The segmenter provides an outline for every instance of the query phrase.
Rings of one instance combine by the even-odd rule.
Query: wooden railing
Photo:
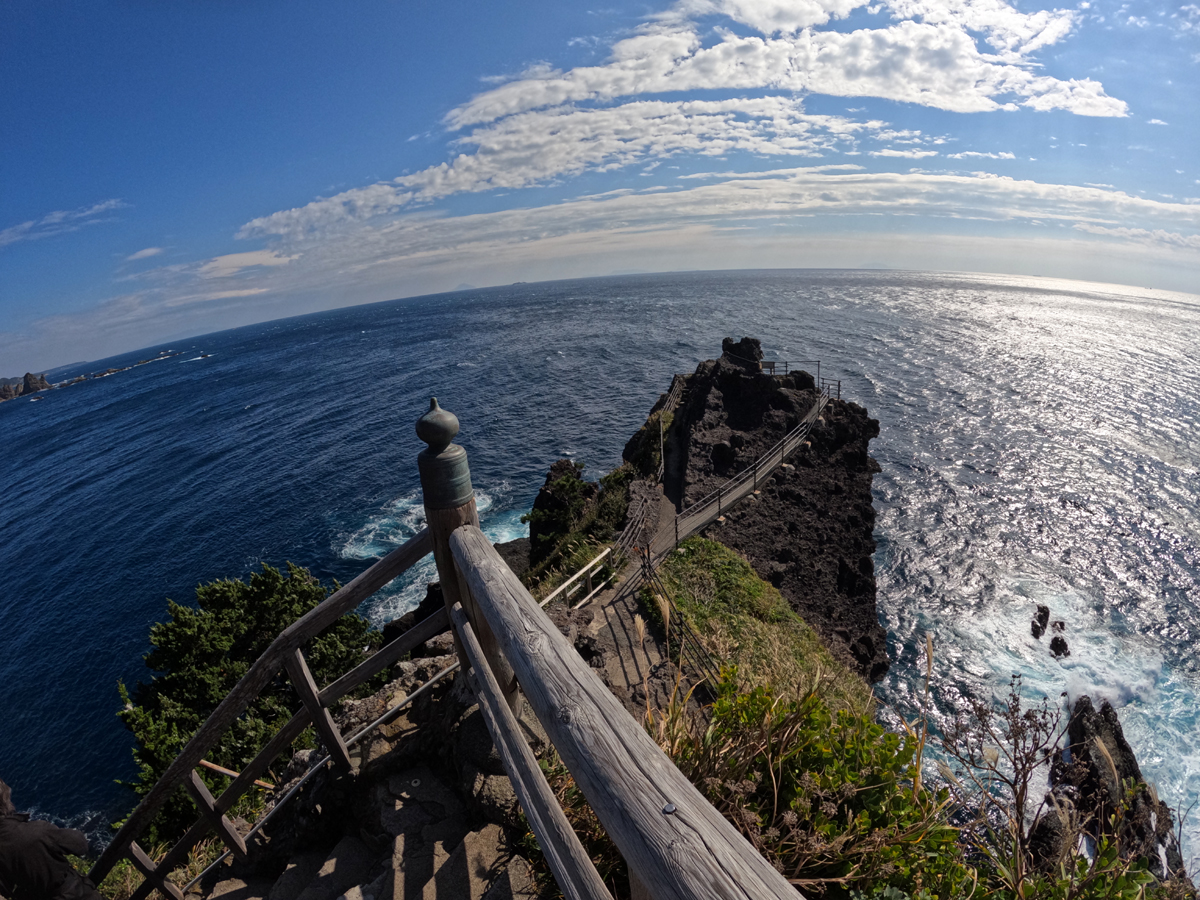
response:
[[[701,795],[577,653],[480,531],[465,451],[450,442],[458,430],[457,420],[434,403],[418,423],[418,435],[430,445],[418,457],[428,527],[283,631],[202,726],[135,809],[89,874],[98,884],[121,857],[129,857],[146,878],[133,897],[139,900],[156,888],[177,900],[184,894],[167,876],[201,838],[213,829],[235,855],[246,855],[246,842],[225,816],[240,797],[310,723],[314,724],[330,754],[320,762],[351,767],[349,748],[399,711],[395,708],[353,736],[339,734],[328,706],[431,637],[452,625],[459,662],[446,668],[407,698],[408,702],[461,665],[528,820],[565,897],[583,900],[612,900],[518,729],[514,712],[524,696],[607,833],[626,859],[636,900],[706,900],[710,898],[797,898],[797,891]],[[431,551],[435,557],[446,606],[325,688],[317,689],[303,656],[302,646]],[[303,706],[216,799],[194,770],[257,696],[285,668]],[[197,822],[157,865],[136,842],[172,793],[181,785],[190,791],[200,813]],[[274,815],[300,788],[296,784],[267,817]]]
[[[313,723],[337,762],[349,767],[346,743],[332,722],[328,707],[423,642],[449,627],[444,611],[424,621],[319,692],[303,658],[302,646],[433,550],[432,536],[424,529],[286,628],[253,664],[234,689],[222,701],[129,816],[88,875],[98,885],[121,857],[129,857],[146,879],[133,899],[138,900],[156,888],[177,900],[182,900],[182,891],[166,878],[199,840],[212,830],[240,857],[246,850],[226,816],[240,798],[308,725]],[[213,798],[194,771],[204,758],[272,680],[286,667],[303,706],[217,798]],[[187,788],[198,808],[199,819],[156,865],[136,842],[174,791],[181,786]]]
[[[625,859],[643,894],[658,900],[702,900],[706,898],[797,898],[797,892],[697,790],[626,710],[551,621],[477,527],[466,525],[452,532],[449,541],[455,563],[481,620],[456,610],[452,615],[462,637],[485,625],[515,673],[524,696],[597,817]],[[561,812],[538,767],[528,764],[507,769],[541,847],[555,848],[546,855],[566,897],[609,897]],[[496,745],[518,750],[523,741],[515,720],[503,716],[505,696],[498,684],[481,692],[492,715],[485,716]],[[491,673],[483,653],[472,648],[467,652],[474,682],[487,681]]]

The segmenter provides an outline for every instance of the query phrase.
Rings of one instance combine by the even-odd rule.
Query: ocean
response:
[[[433,395],[460,418],[485,531],[495,540],[514,539],[551,462],[565,456],[584,462],[593,478],[618,465],[622,447],[675,374],[719,353],[722,337],[758,336],[768,359],[814,359],[882,424],[871,451],[883,469],[875,482],[879,615],[889,635],[892,670],[877,689],[887,717],[914,717],[921,707],[925,635],[936,643],[930,715],[936,727],[962,708],[965,696],[1000,696],[1014,672],[1022,675],[1027,695],[1060,704],[1082,693],[1112,700],[1145,774],[1172,807],[1192,811],[1183,826],[1185,859],[1200,856],[1200,665],[1194,652],[1200,635],[1200,296],[1038,278],[883,271],[795,270],[628,276],[487,288],[355,307],[205,335],[51,373],[57,381],[172,351],[178,355],[78,385],[0,404],[0,685],[0,770],[18,806],[103,837],[105,825],[132,806],[130,737],[118,721],[117,683],[146,679],[147,628],[166,616],[166,598],[189,604],[197,583],[245,576],[263,563],[307,565],[323,582],[346,581],[422,526],[414,425]],[[429,562],[369,600],[360,611],[380,625],[413,606],[434,574]],[[1039,602],[1064,624],[1071,655],[1057,660],[1028,627]]]

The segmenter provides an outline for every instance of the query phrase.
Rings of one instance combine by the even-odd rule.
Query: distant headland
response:
[[[99,379],[143,365],[181,355],[182,351],[162,351],[157,355],[147,359],[140,360],[132,365],[121,367],[111,367],[102,371],[83,374],[71,379],[54,383],[47,382],[46,373],[39,374],[27,373],[22,377],[8,378],[0,378],[0,402],[24,397],[39,401],[41,397],[31,396],[41,392],[70,386],[86,381]]]

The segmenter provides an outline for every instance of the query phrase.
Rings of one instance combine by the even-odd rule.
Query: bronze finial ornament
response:
[[[418,464],[426,509],[454,509],[462,506],[474,498],[466,452],[462,447],[451,443],[459,430],[459,421],[454,414],[441,408],[435,396],[431,398],[429,411],[419,418],[416,424],[417,436],[429,446],[418,454]]]

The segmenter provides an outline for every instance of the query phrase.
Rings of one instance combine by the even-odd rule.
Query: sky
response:
[[[1030,0],[667,0],[651,2],[357,0],[353,3],[264,0],[7,0],[0,8],[0,375],[11,377],[250,323],[354,304],[520,281],[675,270],[782,267],[879,267],[1040,275],[1200,293],[1200,3],[1082,0],[1062,6]]]

